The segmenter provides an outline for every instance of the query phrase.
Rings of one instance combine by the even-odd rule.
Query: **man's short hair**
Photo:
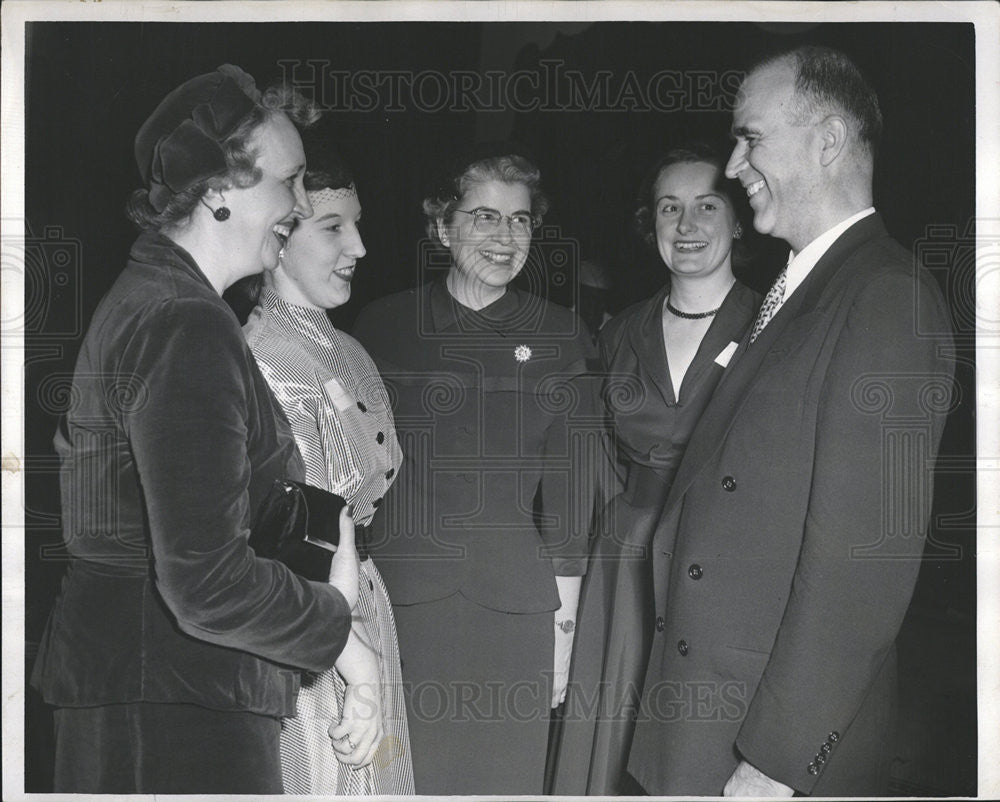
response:
[[[836,111],[850,118],[857,139],[871,156],[875,156],[882,129],[882,118],[877,96],[872,86],[858,67],[846,54],[829,47],[814,45],[806,45],[771,54],[759,60],[748,72],[786,60],[794,65],[797,106],[794,122],[798,124],[813,119],[816,115]]]

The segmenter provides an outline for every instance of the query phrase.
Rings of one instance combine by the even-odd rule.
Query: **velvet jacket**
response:
[[[71,558],[61,594],[50,617],[32,680],[48,703],[66,707],[142,701],[192,703],[219,710],[238,710],[280,716],[293,714],[299,669],[322,670],[331,666],[345,645],[351,613],[342,594],[330,585],[305,581],[275,561],[256,558],[247,541],[253,511],[276,477],[303,478],[303,467],[289,428],[247,346],[236,317],[185,250],[160,234],[146,233],[134,243],[127,266],[96,311],[77,358],[70,403],[54,442],[60,458],[64,541]]]
[[[886,792],[896,694],[894,641],[913,592],[929,523],[934,461],[948,408],[954,367],[947,355],[951,340],[948,310],[938,287],[888,235],[877,214],[855,223],[834,242],[752,345],[745,336],[694,432],[667,497],[653,541],[653,644],[628,771],[654,795],[719,795],[740,758],[801,793],[835,797],[876,795]]]

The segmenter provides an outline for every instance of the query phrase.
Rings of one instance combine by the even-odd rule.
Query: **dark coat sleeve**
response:
[[[786,608],[763,677],[750,703],[735,745],[743,757],[765,774],[808,794],[819,777],[807,767],[829,738],[835,755],[837,737],[846,733],[886,660],[909,604],[920,565],[932,499],[931,470],[945,419],[951,387],[951,366],[940,357],[941,340],[917,335],[921,327],[931,331],[949,331],[947,312],[937,289],[923,284],[915,295],[913,276],[903,269],[874,278],[855,296],[835,346],[819,398],[813,476],[801,547]],[[906,536],[892,537],[891,552],[875,548],[892,530],[905,526]]]
[[[553,417],[544,433],[542,454],[544,465],[540,483],[542,518],[538,530],[544,546],[544,553],[552,558],[553,573],[557,576],[581,576],[586,573],[589,534],[599,490],[599,479],[603,462],[607,457],[606,431],[598,411],[598,376],[589,370],[585,360],[581,358],[569,364],[560,378],[560,386],[554,396],[560,409]],[[568,471],[559,469],[568,460]]]
[[[227,319],[223,310],[205,300],[183,299],[164,302],[151,313],[126,348],[119,373],[135,375],[144,384],[145,403],[133,405],[122,422],[132,447],[148,516],[156,587],[181,630],[198,639],[310,670],[330,668],[344,646],[350,626],[350,610],[342,594],[330,585],[305,581],[275,561],[256,558],[248,544],[250,462],[247,454],[253,387],[248,351],[235,321]]]

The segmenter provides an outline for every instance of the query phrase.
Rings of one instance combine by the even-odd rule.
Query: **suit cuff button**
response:
[[[807,770],[809,774],[814,776],[819,773],[819,766],[814,762],[812,762],[808,765]]]

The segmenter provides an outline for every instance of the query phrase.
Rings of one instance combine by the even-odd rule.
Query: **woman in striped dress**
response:
[[[257,304],[243,329],[251,349],[287,417],[304,460],[309,483],[340,495],[353,507],[360,553],[364,530],[371,521],[402,460],[385,388],[368,353],[350,336],[332,327],[325,312],[348,301],[357,260],[366,254],[358,229],[361,208],[349,168],[326,148],[307,148],[306,190],[315,213],[295,228],[274,270],[266,272]],[[286,794],[392,795],[413,794],[413,774],[404,702],[402,697],[398,646],[392,609],[381,577],[369,558],[361,562],[359,597],[352,631],[372,659],[372,682],[353,687],[336,668],[303,678],[295,717],[283,720],[281,738],[282,773]],[[364,766],[341,761],[375,730],[377,734]],[[373,712],[381,719],[373,731]]]

